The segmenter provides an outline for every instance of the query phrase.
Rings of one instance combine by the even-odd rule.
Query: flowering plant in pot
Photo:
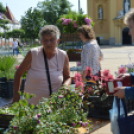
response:
[[[84,15],[76,12],[72,13],[70,12],[69,14],[60,16],[60,17],[57,23],[62,27],[63,27],[63,33],[75,33],[77,32],[77,28],[83,25],[90,25],[94,26],[94,23],[92,19],[87,15],[86,14]]]
[[[16,103],[11,106],[11,108],[5,110],[7,114],[15,114],[15,116],[11,122],[10,121],[10,126],[6,134],[16,134],[14,133],[25,134],[23,133],[32,134],[42,133],[45,134],[53,133],[64,134],[77,134],[78,132],[77,128],[81,127],[90,127],[89,121],[87,119],[87,113],[84,113],[83,109],[81,108],[82,100],[82,96],[81,89],[75,91],[71,91],[71,90],[65,87],[63,87],[57,92],[52,94],[51,98],[45,98],[42,100],[40,102],[36,107],[33,104],[29,105],[27,101],[27,100],[33,96],[34,95],[25,94],[24,92],[23,97],[24,98],[18,102],[20,103]]]
[[[102,77],[100,74],[94,75],[92,73],[92,69],[89,67],[87,67],[86,72],[86,77],[84,78],[82,78],[81,74],[77,73],[75,75],[74,80],[76,88],[76,90],[78,89],[82,89],[83,97],[83,108],[89,110],[91,110],[91,108],[94,108],[96,103],[99,104],[101,102],[103,102],[109,98],[109,97],[108,93],[107,95],[106,82],[109,81],[113,80],[113,75],[111,75],[109,70],[106,70],[102,71]],[[97,110],[96,108],[95,110]],[[113,100],[113,97],[112,98]]]
[[[117,72],[115,72],[116,77],[117,76],[124,73],[134,73],[134,63],[130,64],[124,65],[122,65],[119,67]]]

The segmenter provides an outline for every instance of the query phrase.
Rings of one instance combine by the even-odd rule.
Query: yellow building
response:
[[[96,37],[100,37],[101,41],[101,44],[114,45],[134,45],[134,41],[133,43],[132,38],[128,33],[129,33],[129,29],[128,26],[125,25],[123,20],[124,18],[125,13],[127,13],[130,9],[134,7],[134,0],[87,0],[87,5],[88,15],[92,18],[95,23],[94,30],[96,34]]]

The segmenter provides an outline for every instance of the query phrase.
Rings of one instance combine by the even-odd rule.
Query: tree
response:
[[[5,37],[5,47],[6,45],[6,31],[10,29],[6,26],[9,22],[9,20],[7,20],[6,16],[4,14],[0,14],[0,27],[4,29]],[[5,13],[6,12],[6,8],[3,6],[1,2],[0,3],[0,11],[1,13]]]
[[[39,2],[37,6],[43,14],[44,15],[44,19],[46,23],[47,24],[51,24],[56,25],[56,23],[60,16],[64,14],[68,14],[71,9],[72,5],[68,0],[50,0],[52,1],[48,0],[44,0],[43,2]]]
[[[21,22],[21,28],[24,30],[25,34],[25,38],[29,38],[32,39],[32,43],[33,45],[33,40],[39,38],[39,32],[42,26],[43,27],[45,23],[45,22],[43,18],[43,16],[41,12],[37,9],[36,8],[32,9],[32,7],[30,8],[26,11],[24,16],[22,16],[21,20],[20,24]]]

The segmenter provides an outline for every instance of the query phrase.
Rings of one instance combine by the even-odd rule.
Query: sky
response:
[[[7,3],[8,8],[9,7],[13,14],[15,18],[19,21],[21,17],[22,16],[26,13],[24,12],[28,10],[28,8],[32,7],[36,7],[38,2],[40,1],[44,1],[42,0],[0,0],[0,2],[2,2],[5,7]],[[80,0],[81,4],[81,8],[82,8],[85,14],[87,14],[87,0]],[[72,8],[73,10],[78,11],[78,0],[69,0],[71,4],[72,3],[74,6]]]

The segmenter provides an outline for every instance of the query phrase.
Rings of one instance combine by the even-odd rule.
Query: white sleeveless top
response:
[[[41,101],[42,97],[49,97],[50,94],[48,82],[46,72],[45,64],[44,62],[43,47],[38,47],[40,48],[35,48],[31,49],[32,56],[32,60],[31,67],[28,71],[26,79],[25,89],[25,93],[26,92],[30,94],[34,94],[37,96],[29,100],[29,103],[35,104],[39,104],[38,103],[40,99]],[[50,59],[47,59],[49,68],[51,82],[52,92],[56,92],[62,86],[63,78],[63,70],[66,54],[66,52],[62,50],[56,49],[56,53],[55,56]]]

